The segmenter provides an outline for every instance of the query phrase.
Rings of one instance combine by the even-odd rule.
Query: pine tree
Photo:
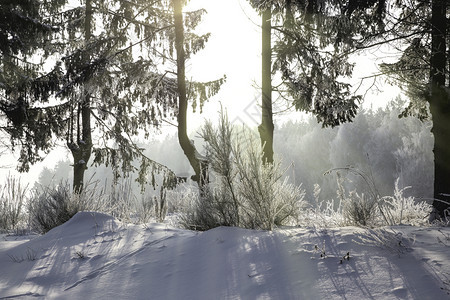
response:
[[[450,74],[448,49],[450,44],[448,32],[449,25],[448,14],[449,3],[445,0],[390,1],[382,0],[354,1],[318,1],[288,0],[284,1],[266,0],[251,0],[252,5],[260,11],[270,6],[277,22],[272,28],[276,33],[274,70],[281,73],[283,81],[281,92],[300,110],[311,111],[324,126],[335,126],[343,122],[351,121],[354,117],[361,97],[349,93],[349,85],[339,81],[341,77],[351,76],[353,65],[348,62],[349,55],[388,43],[402,53],[400,60],[393,64],[382,64],[380,69],[405,88],[412,101],[402,116],[413,114],[424,120],[427,116],[427,103],[433,119],[433,126],[435,163],[434,206],[443,217],[443,211],[449,206],[445,199],[450,196],[450,153],[447,149],[447,143],[450,138],[450,98],[447,90],[450,85]]]
[[[448,142],[450,138],[450,98],[448,90],[450,83],[449,63],[450,59],[448,52],[450,47],[448,10],[450,6],[447,0],[435,0],[407,2],[395,1],[376,1],[363,9],[355,10],[356,15],[350,18],[366,16],[376,9],[383,12],[379,27],[369,34],[363,31],[367,26],[363,27],[361,37],[356,44],[356,48],[365,49],[384,44],[388,44],[400,50],[401,58],[395,63],[381,65],[381,70],[406,91],[411,100],[409,106],[400,116],[415,115],[421,119],[425,119],[431,116],[433,123],[432,132],[435,140],[434,151],[435,162],[434,199],[433,205],[442,218],[449,205],[450,185],[450,153],[448,149]]]
[[[135,137],[142,135],[148,137],[153,127],[158,127],[162,118],[176,109],[174,86],[174,81],[159,71],[154,52],[158,47],[158,38],[165,39],[170,25],[161,4],[144,1],[131,2],[120,0],[103,1],[87,0],[78,6],[62,12],[60,19],[63,26],[59,39],[62,46],[60,58],[63,70],[62,83],[56,96],[65,108],[65,121],[59,125],[65,128],[65,133],[56,135],[59,139],[64,139],[73,156],[74,179],[73,186],[74,192],[78,193],[82,191],[84,183],[84,174],[92,155],[94,164],[105,164],[112,167],[116,178],[134,171],[139,171],[139,181],[145,183],[150,171],[153,185],[155,173],[162,172],[167,178],[163,181],[167,184],[174,182],[175,175],[170,170],[146,157],[134,141]],[[133,163],[138,158],[141,162],[139,169]],[[144,51],[146,47],[154,51]]]
[[[143,184],[151,178],[151,183],[155,186],[155,174],[164,173],[163,184],[171,186],[176,180],[176,176],[170,170],[146,157],[135,141],[139,137],[148,138],[150,134],[161,125],[163,119],[178,117],[178,90],[176,72],[170,68],[178,62],[173,56],[176,44],[172,0],[151,2],[142,0],[136,1],[112,0],[108,1],[86,0],[78,3],[71,3],[70,7],[61,5],[52,16],[58,30],[50,41],[43,42],[41,48],[45,49],[51,43],[57,50],[51,59],[57,61],[53,72],[48,75],[51,89],[38,89],[23,110],[28,117],[33,113],[39,117],[39,122],[45,130],[45,135],[39,131],[40,127],[34,123],[17,121],[10,121],[14,140],[19,140],[24,131],[35,139],[22,140],[21,169],[26,171],[29,166],[41,158],[42,150],[50,151],[58,140],[64,140],[73,155],[74,163],[74,192],[81,192],[84,181],[84,173],[91,159],[93,164],[105,164],[112,167],[116,177],[135,171],[139,172],[139,181]],[[187,13],[184,23],[187,33],[183,46],[186,52],[186,59],[203,47],[210,34],[198,36],[191,32],[201,19],[204,10]],[[206,83],[189,82],[189,95],[194,111],[199,104],[201,110],[207,98],[217,92],[223,82],[224,78]],[[51,106],[42,104],[48,103],[50,98],[55,104]],[[134,163],[137,158],[141,165],[137,168]]]
[[[262,24],[263,39],[262,122],[259,128],[262,144],[267,146],[264,150],[264,156],[267,161],[273,160],[273,130],[271,90],[276,92],[300,111],[312,112],[323,125],[333,127],[345,122],[351,121],[355,116],[361,97],[354,95],[350,92],[350,85],[342,81],[341,77],[351,76],[353,65],[348,62],[348,46],[344,41],[346,34],[340,34],[336,26],[343,20],[335,13],[344,9],[340,1],[299,1],[249,0],[253,7],[261,13],[263,19]],[[276,73],[280,74],[282,82],[278,84],[272,84],[271,76]]]
[[[189,35],[198,41],[186,43],[185,34],[185,24],[191,24],[187,30],[192,30],[197,24],[197,22],[192,22],[192,16],[196,16],[200,17],[205,11],[199,11],[193,12],[188,15],[191,20],[184,20],[183,15],[183,7],[186,1],[184,0],[173,0],[173,9],[176,55],[177,75],[178,101],[179,102],[177,119],[178,123],[178,137],[180,145],[196,174],[191,178],[198,183],[201,195],[204,196],[207,190],[208,178],[208,164],[207,159],[201,156],[198,152],[193,143],[189,138],[187,132],[187,119],[188,95],[186,85],[185,62],[191,53],[195,53],[203,47],[206,41],[205,37],[196,38],[192,33]],[[193,86],[200,98],[200,105],[209,97],[217,93],[225,78],[205,83],[194,83]]]
[[[64,4],[64,0],[54,1],[41,3],[33,0],[20,0],[18,1],[1,1],[0,6],[0,109],[3,114],[2,123],[0,128],[10,139],[11,152],[20,147],[19,171],[28,171],[30,166],[40,160],[52,148],[53,142],[52,138],[54,133],[62,133],[59,125],[64,122],[60,112],[61,108],[50,105],[48,101],[49,95],[58,90],[61,73],[60,65],[55,65],[53,69],[47,70],[43,69],[43,63],[59,49],[52,39],[60,32],[57,20],[53,17]],[[41,101],[41,105],[36,107],[32,105],[37,101]]]

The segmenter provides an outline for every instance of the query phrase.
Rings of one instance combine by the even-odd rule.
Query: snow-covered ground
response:
[[[174,228],[165,224],[132,225],[124,224],[105,214],[83,212],[76,215],[69,221],[45,234],[30,240],[2,235],[0,243],[0,299],[231,299],[450,299],[450,228],[437,228],[402,226],[373,230],[350,227],[330,229],[300,228],[284,228],[270,232],[221,227],[202,233]]]

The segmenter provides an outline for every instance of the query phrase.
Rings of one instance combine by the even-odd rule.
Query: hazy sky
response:
[[[261,75],[261,33],[258,25],[259,17],[246,0],[229,0],[225,1],[207,0],[192,0],[186,9],[204,7],[208,12],[204,17],[204,22],[197,28],[200,33],[211,32],[211,37],[205,48],[190,60],[187,64],[187,72],[197,80],[202,81],[209,81],[227,75],[227,80],[218,95],[205,105],[205,113],[201,116],[195,116],[190,125],[193,130],[201,125],[204,118],[216,118],[218,109],[220,109],[219,102],[227,109],[230,119],[247,123],[253,126],[259,122],[258,107],[255,99],[260,94],[255,85],[259,85]]]
[[[191,0],[186,10],[204,7],[208,13],[204,16],[204,21],[198,28],[200,33],[211,32],[212,36],[205,48],[188,62],[188,75],[200,81],[208,81],[227,75],[227,82],[216,97],[206,104],[204,114],[193,116],[190,125],[193,130],[202,124],[204,118],[216,119],[219,101],[227,108],[230,119],[239,122],[244,122],[252,126],[257,125],[260,121],[259,111],[257,102],[259,98],[259,91],[256,87],[260,85],[261,69],[261,39],[260,18],[246,0]],[[359,85],[360,79],[370,75],[377,71],[376,64],[389,59],[389,55],[381,49],[375,49],[362,55],[352,58],[356,63],[354,76],[351,80],[355,91]],[[399,92],[398,88],[383,84],[379,89],[373,88],[366,94],[364,106],[369,107],[376,107],[385,105],[387,101],[393,99]],[[366,91],[373,83],[373,79],[366,79],[356,93],[364,95]],[[289,118],[301,118],[303,114],[294,112],[287,115],[278,116],[278,120]]]

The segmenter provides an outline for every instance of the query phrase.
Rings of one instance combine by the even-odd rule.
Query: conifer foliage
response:
[[[44,59],[55,52],[57,46],[52,43],[54,37],[58,32],[58,24],[51,16],[61,8],[65,1],[54,1],[42,3],[34,0],[20,0],[18,1],[1,1],[0,6],[0,105],[1,117],[0,130],[11,137],[9,146],[13,149],[18,146],[21,152],[19,164],[19,171],[28,171],[30,165],[40,160],[42,153],[48,152],[51,147],[53,133],[62,133],[62,129],[58,126],[64,122],[60,107],[49,106],[47,99],[51,93],[55,93],[59,88],[61,71],[57,64],[53,69],[44,71],[42,67]],[[41,105],[32,105],[37,101],[41,101]],[[43,106],[48,106],[44,111]]]
[[[448,205],[450,170],[450,152],[447,145],[450,138],[450,104],[448,88],[450,80],[449,63],[449,3],[445,0],[410,1],[380,0],[358,1],[288,0],[284,1],[272,0],[250,0],[251,4],[260,12],[271,8],[273,14],[272,27],[275,37],[273,71],[281,74],[282,82],[277,90],[300,110],[311,111],[324,126],[335,126],[352,120],[355,116],[361,97],[350,92],[350,86],[341,80],[345,77],[351,76],[353,66],[348,60],[350,54],[385,45],[398,50],[400,58],[397,62],[381,64],[381,71],[397,84],[403,87],[412,100],[408,107],[400,116],[415,115],[424,120],[431,114],[433,121],[434,148],[435,162],[434,206],[442,217]]]
[[[361,97],[351,93],[350,85],[342,79],[352,75],[353,65],[348,62],[349,49],[348,41],[349,37],[342,32],[347,29],[349,23],[344,11],[349,8],[340,1],[295,1],[251,0],[250,3],[260,12],[272,10],[272,33],[274,59],[272,63],[272,72],[281,74],[281,83],[273,84],[277,92],[289,102],[293,103],[297,110],[312,112],[323,125],[333,127],[352,120],[356,113]]]
[[[450,82],[449,61],[450,63],[449,48],[450,43],[449,34],[449,2],[445,0],[411,1],[392,1],[378,0],[361,7],[357,7],[351,14],[351,19],[365,19],[379,11],[378,27],[371,24],[360,24],[359,36],[354,34],[354,44],[357,49],[367,49],[386,44],[398,50],[400,58],[397,62],[381,65],[381,69],[395,83],[402,87],[410,97],[411,102],[401,116],[415,115],[422,119],[430,117],[430,112],[433,121],[434,149],[435,172],[434,177],[434,201],[433,205],[442,218],[449,206],[450,184],[450,152],[447,147],[450,139],[450,98],[448,90]]]
[[[8,40],[2,49],[2,67],[5,71],[11,66],[11,73],[3,72],[1,80],[2,96],[1,107],[7,118],[2,129],[10,135],[14,144],[20,143],[21,154],[19,170],[27,171],[30,165],[41,159],[42,154],[51,150],[59,140],[65,142],[73,157],[74,177],[73,187],[75,192],[82,192],[85,172],[90,163],[111,165],[117,178],[121,174],[139,170],[139,181],[144,184],[151,177],[155,185],[154,174],[161,173],[165,176],[164,184],[171,186],[176,181],[175,174],[164,166],[146,157],[136,143],[139,138],[148,138],[151,132],[159,128],[163,120],[177,117],[179,93],[177,89],[173,1],[82,0],[69,2],[61,1],[40,4],[34,1],[25,1],[2,3],[0,14],[7,16],[1,38]],[[204,47],[209,35],[198,36],[191,31],[201,20],[204,10],[184,14],[184,27],[186,33],[183,45],[187,58]],[[202,109],[205,101],[219,90],[224,78],[206,83],[189,82],[189,95],[194,111],[198,106]],[[11,18],[20,18],[24,25],[13,26]],[[44,63],[51,65],[50,72],[43,68]],[[22,84],[17,81],[27,77],[27,82]],[[133,162],[140,159],[140,168]],[[30,74],[23,76],[22,70],[26,70]],[[30,59],[22,63],[25,58]]]

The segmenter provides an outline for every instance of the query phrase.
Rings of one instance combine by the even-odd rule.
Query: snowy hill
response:
[[[18,240],[12,236],[2,236],[0,243],[0,299],[289,299],[450,299],[450,228],[433,228],[402,226],[373,230],[350,227],[332,229],[298,228],[285,228],[270,232],[221,227],[203,233],[173,228],[164,224],[150,224],[143,226],[123,224],[107,214],[84,212],[76,215],[69,221],[44,235],[30,240]]]

